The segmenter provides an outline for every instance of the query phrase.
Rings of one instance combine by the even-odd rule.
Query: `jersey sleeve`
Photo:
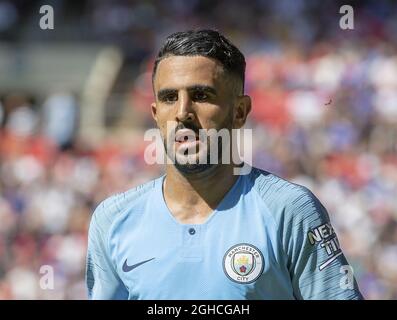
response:
[[[292,283],[295,299],[343,300],[350,300],[363,299],[354,276],[353,269],[348,263],[343,253],[334,230],[331,225],[327,211],[316,197],[307,189],[302,187],[303,191],[291,203],[286,210],[286,213],[289,217],[286,222],[284,238],[285,250],[289,259],[288,266]]]
[[[88,291],[88,298],[94,300],[108,300],[112,299],[119,300],[128,298],[128,291],[118,276],[109,254],[108,243],[108,234],[111,223],[111,221],[107,215],[107,200],[103,201],[95,211],[91,220],[88,236],[88,248],[86,262],[86,283]]]

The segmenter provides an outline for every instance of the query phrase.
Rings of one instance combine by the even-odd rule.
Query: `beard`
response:
[[[179,163],[176,159],[175,164],[175,166],[180,173],[188,175],[189,174],[195,174],[202,173],[208,170],[214,166],[214,164],[209,163],[209,161],[207,161],[208,163],[202,164],[204,163],[195,163],[193,164],[189,163],[183,164]]]
[[[215,166],[221,163],[223,152],[223,145],[221,137],[217,137],[216,141],[211,140],[207,134],[207,139],[206,144],[209,148],[206,148],[206,154],[200,156],[199,153],[200,144],[196,146],[196,155],[195,159],[181,162],[175,154],[174,148],[175,144],[175,141],[168,141],[168,138],[163,139],[164,146],[167,156],[174,160],[173,164],[178,171],[185,175],[197,174],[205,172],[209,170]],[[174,133],[180,129],[189,129],[193,131],[196,135],[200,137],[199,129],[202,129],[198,127],[194,124],[189,122],[187,123],[178,123],[174,130]],[[230,133],[232,126],[232,114],[220,126],[220,128],[228,129]],[[213,149],[214,141],[217,145],[218,152],[217,161],[211,163],[211,150]],[[183,156],[187,156],[188,150],[185,150]],[[207,161],[200,161],[203,157]]]
[[[174,164],[178,171],[185,174],[195,174],[204,172],[208,170],[213,167],[216,163],[211,163],[211,147],[210,143],[211,143],[207,138],[207,145],[210,146],[207,150],[206,154],[205,156],[206,160],[203,164],[200,160],[200,156],[196,156],[195,163],[190,163],[190,161],[186,163],[182,163],[178,160],[178,156],[175,157],[175,164]],[[220,163],[220,159],[222,159],[222,142],[219,138],[218,141],[218,163]],[[185,150],[183,155],[187,156],[188,150]],[[197,149],[199,148],[198,146]],[[197,152],[199,151],[198,149]]]

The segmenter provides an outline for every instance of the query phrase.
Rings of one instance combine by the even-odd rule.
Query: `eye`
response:
[[[196,101],[204,101],[208,100],[209,97],[208,96],[204,91],[198,91],[194,92],[193,96],[193,100]]]
[[[177,94],[169,94],[165,96],[164,95],[163,101],[167,103],[173,103],[177,101],[178,99],[178,98]]]

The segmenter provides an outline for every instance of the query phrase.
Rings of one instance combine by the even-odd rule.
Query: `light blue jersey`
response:
[[[250,299],[361,299],[362,297],[330,223],[326,210],[311,192],[304,187],[286,181],[268,172],[253,168],[250,174],[241,176],[204,224],[181,224],[173,217],[164,200],[162,189],[164,176],[121,194],[114,195],[101,203],[95,211],[90,225],[86,277],[89,299],[96,299]]]

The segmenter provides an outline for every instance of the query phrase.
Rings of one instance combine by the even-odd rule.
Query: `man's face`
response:
[[[199,164],[199,159],[205,158],[209,159],[209,154],[212,147],[207,139],[207,149],[204,142],[199,140],[199,129],[214,129],[218,130],[225,128],[229,130],[234,127],[235,106],[239,92],[235,92],[237,87],[233,78],[224,71],[222,65],[216,61],[202,56],[170,56],[160,61],[154,80],[154,89],[156,102],[152,104],[152,114],[161,132],[168,155],[170,150],[175,151],[175,166],[183,172],[199,172],[208,169],[210,165]],[[183,157],[195,158],[195,164],[181,164]],[[219,150],[219,157],[223,150]],[[171,145],[171,150],[166,147]]]

